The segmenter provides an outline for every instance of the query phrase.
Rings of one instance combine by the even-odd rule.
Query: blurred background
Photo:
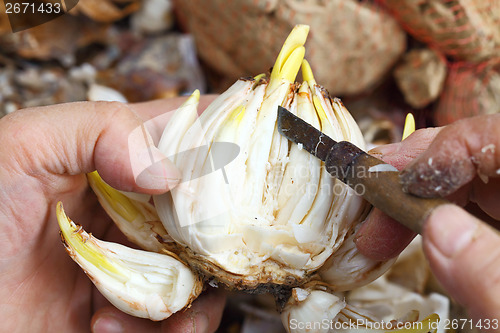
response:
[[[500,112],[500,0],[275,0],[80,0],[68,14],[33,28],[13,33],[4,9],[0,7],[0,111],[4,114],[24,107],[90,99],[104,90],[102,86],[114,89],[131,102],[188,94],[195,89],[215,93],[223,91],[238,78],[268,72],[285,38],[296,23],[303,23],[311,26],[306,55],[320,84],[324,85],[333,96],[341,97],[365,130],[374,135],[384,135],[396,141],[398,131],[390,126],[400,126],[404,114],[414,111],[418,126],[443,125],[470,115]],[[385,131],[381,134],[370,127],[372,119]]]
[[[406,113],[413,112],[418,127],[446,125],[459,119],[476,115],[500,112],[500,0],[180,0],[81,0],[65,15],[36,27],[13,33],[3,2],[0,3],[0,114],[5,115],[21,108],[82,100],[116,100],[136,102],[188,94],[197,88],[203,93],[221,93],[240,77],[268,73],[284,40],[295,24],[307,24],[311,26],[306,56],[311,64],[317,82],[328,89],[332,96],[340,97],[359,123],[367,141],[374,145],[398,141]],[[221,332],[283,332],[282,324],[275,313],[273,300],[267,297],[236,294],[229,298]],[[407,287],[422,294],[433,288],[430,278],[419,278],[418,289],[415,284]],[[408,283],[407,267],[394,273],[401,284]],[[429,276],[428,268],[421,268],[422,275]],[[419,257],[418,266],[425,266],[425,260]],[[52,4],[62,1],[46,0]]]

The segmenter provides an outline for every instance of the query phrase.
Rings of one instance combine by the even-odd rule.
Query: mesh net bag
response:
[[[459,60],[480,61],[493,57],[500,57],[500,0],[378,0],[394,15],[405,29],[417,39],[426,43],[445,54]]]
[[[462,63],[456,63],[449,65],[449,73],[445,83],[444,89],[434,114],[436,124],[442,126],[453,122],[459,119],[477,115],[487,114],[500,113],[500,61],[498,58],[478,64]]]
[[[383,77],[404,51],[406,43],[405,33],[394,19],[379,7],[367,1],[341,0],[194,0],[187,1],[178,0],[175,3],[177,13],[190,33],[194,35],[200,57],[212,68],[233,80],[243,76],[268,71],[283,41],[295,24],[301,23],[311,25],[306,55],[317,77],[317,81],[322,83],[330,92],[337,95],[356,94],[372,86]]]
[[[437,125],[445,125],[462,118],[483,114],[500,113],[500,0],[376,0],[387,8],[391,13],[412,36],[425,43],[433,49],[448,57],[448,74],[434,113],[434,118]]]

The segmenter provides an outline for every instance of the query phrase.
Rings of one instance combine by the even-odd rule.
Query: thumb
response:
[[[410,230],[375,208],[370,213],[365,221],[357,232],[355,242],[358,250],[366,256],[374,260],[380,261],[389,259],[397,256],[409,243],[414,238],[415,234]],[[429,128],[416,131],[402,142],[376,147],[368,153],[401,170],[415,158],[424,152],[427,147],[440,130],[439,128]]]
[[[423,240],[424,250],[434,273],[445,289],[461,304],[465,306],[472,319],[497,319],[500,312],[500,260],[500,236],[497,231],[491,228],[459,207],[452,205],[445,205],[437,208],[428,219],[424,227]]]
[[[108,184],[121,190],[155,194],[165,192],[178,182],[180,175],[177,169],[155,146],[141,119],[125,104],[114,102],[79,102],[22,110],[18,111],[2,119],[0,130],[11,135],[1,135],[7,141],[3,147],[9,147],[9,152],[16,154],[9,159],[12,167],[24,173],[34,175],[41,179],[46,176],[75,175],[91,172],[97,170]]]

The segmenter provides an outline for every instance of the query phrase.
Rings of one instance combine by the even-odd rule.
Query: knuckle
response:
[[[125,117],[129,117],[132,111],[130,109],[127,104],[121,102],[111,101],[112,102],[104,101],[99,101],[97,102],[93,102],[95,110],[100,114],[104,114],[107,116],[111,116],[121,118]]]
[[[111,101],[113,102],[101,101],[93,102],[95,111],[96,121],[100,123],[104,120],[106,120],[113,125],[113,128],[120,130],[130,130],[140,125],[142,122],[140,119],[126,103]]]

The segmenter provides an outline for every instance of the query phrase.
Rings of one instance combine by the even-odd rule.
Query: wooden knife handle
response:
[[[410,229],[421,234],[423,224],[429,215],[437,206],[450,203],[446,200],[439,198],[421,198],[404,192],[400,183],[399,171],[387,163],[368,154],[349,142],[343,141],[333,146],[329,153],[325,163],[328,173],[347,184],[374,206]]]

